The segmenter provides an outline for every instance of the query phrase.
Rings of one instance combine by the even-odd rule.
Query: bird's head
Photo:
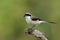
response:
[[[28,12],[24,14],[24,17],[28,16],[32,16],[32,14]]]

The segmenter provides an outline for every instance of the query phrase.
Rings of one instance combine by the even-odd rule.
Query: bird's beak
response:
[[[26,15],[22,16],[25,17],[25,16]]]

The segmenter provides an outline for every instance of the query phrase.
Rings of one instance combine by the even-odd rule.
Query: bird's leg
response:
[[[33,28],[37,25],[32,25],[32,29]]]

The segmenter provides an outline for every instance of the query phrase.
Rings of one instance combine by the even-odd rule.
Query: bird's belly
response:
[[[31,24],[30,21],[27,21],[28,24]]]
[[[31,21],[31,23],[36,25],[39,24],[39,21]]]

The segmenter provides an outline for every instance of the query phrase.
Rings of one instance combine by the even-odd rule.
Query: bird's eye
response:
[[[27,16],[32,16],[29,14],[24,14]]]

